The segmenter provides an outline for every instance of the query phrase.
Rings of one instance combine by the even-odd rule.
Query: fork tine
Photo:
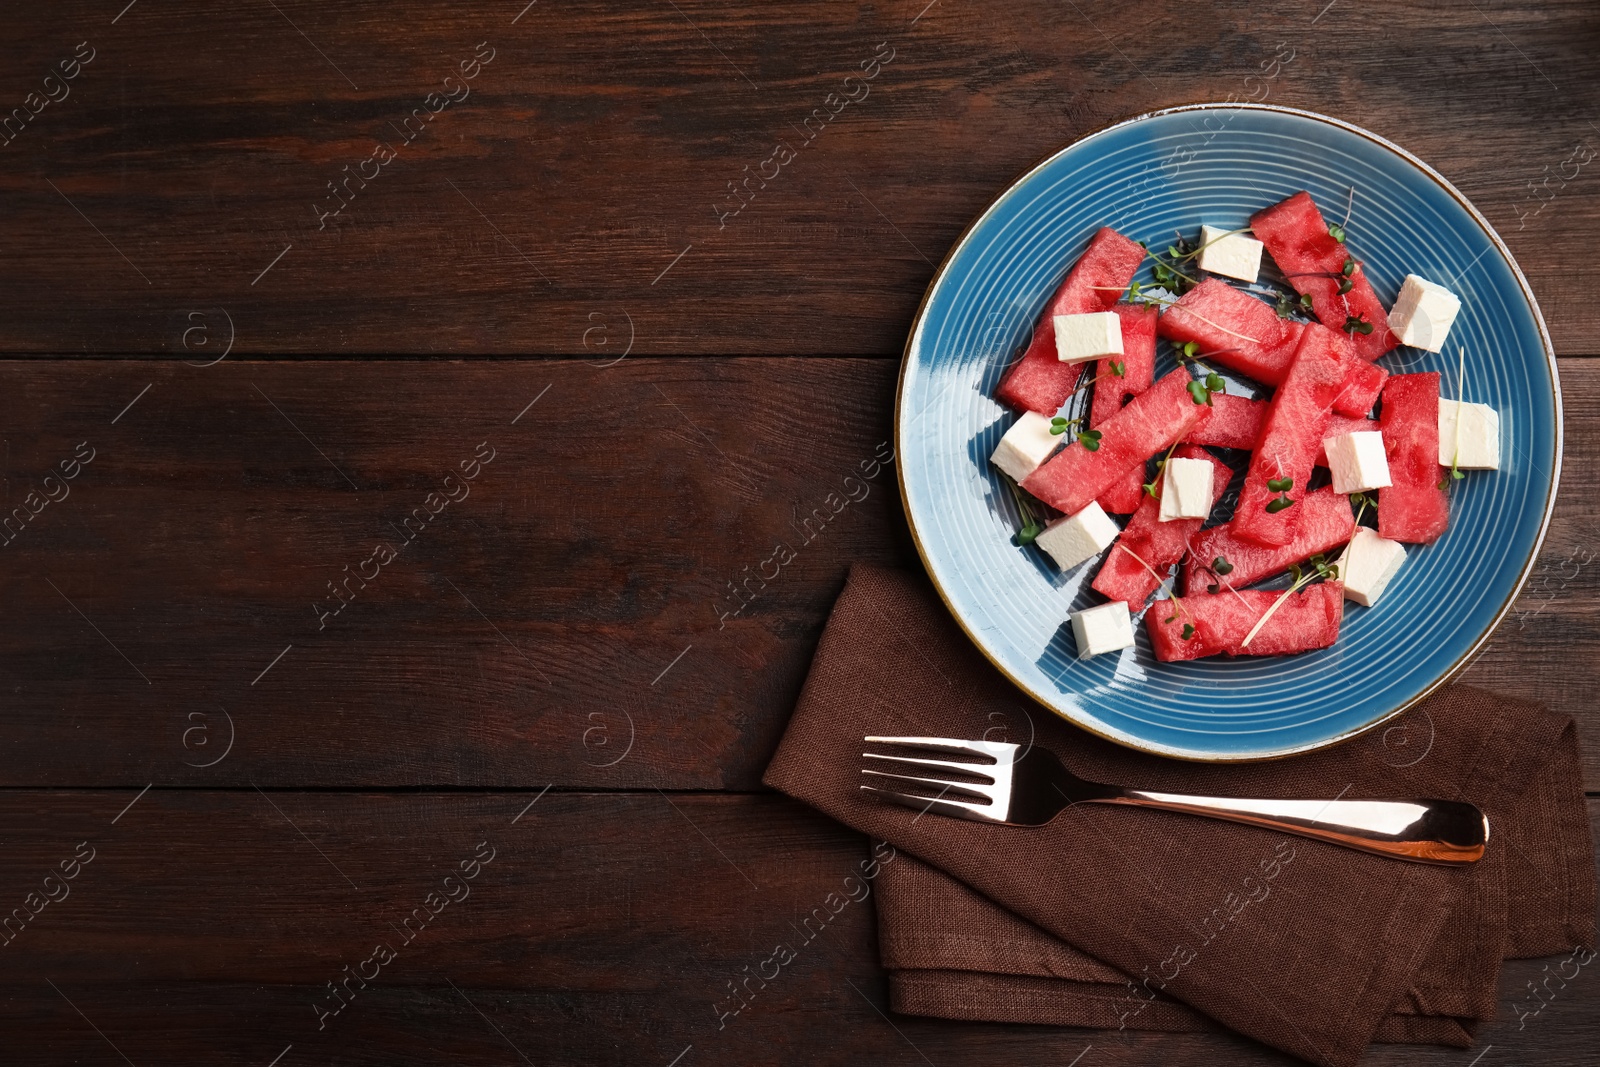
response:
[[[862,757],[868,759],[877,759],[934,768],[938,768],[957,771],[986,779],[991,785],[996,779],[983,772],[990,766],[962,762],[930,759],[869,752],[863,752]]]
[[[953,782],[937,779],[887,773],[863,767],[862,774],[892,781],[913,783],[945,790],[959,790],[965,795],[983,799],[987,803],[992,803],[994,798],[987,793],[982,785]]]
[[[920,811],[963,818],[977,821],[996,822],[1002,821],[988,813],[989,805],[955,800],[927,798],[898,793],[893,791],[863,784],[860,789],[878,796],[887,801]]]
[[[1017,745],[1008,743],[976,741],[934,737],[905,737],[867,736],[865,742],[919,747],[976,757],[998,763],[1011,757],[1018,749]]]

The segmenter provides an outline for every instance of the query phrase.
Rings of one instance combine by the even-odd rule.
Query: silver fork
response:
[[[1279,830],[1397,859],[1453,865],[1469,864],[1482,858],[1489,835],[1488,819],[1470,803],[1440,800],[1303,800],[1220,798],[1172,794],[1108,786],[1077,778],[1049,750],[1006,743],[941,738],[868,736],[864,742],[918,751],[920,755],[864,751],[863,758],[893,770],[863,769],[863,774],[891,789],[863,783],[861,789],[903,806],[977,821],[1026,826],[1043,825],[1073,803],[1116,804],[1180,812]]]

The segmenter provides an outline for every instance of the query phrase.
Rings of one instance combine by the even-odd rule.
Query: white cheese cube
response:
[[[1499,420],[1497,410],[1487,405],[1441,399],[1439,405],[1439,463],[1445,467],[1455,466],[1464,469],[1498,469],[1500,456]]]
[[[1334,492],[1346,495],[1391,486],[1392,484],[1381,431],[1355,431],[1325,439],[1323,445],[1329,464]]]
[[[1096,500],[1075,515],[1058,519],[1050,523],[1037,537],[1035,543],[1049,554],[1062,570],[1071,569],[1091,558],[1111,545],[1121,531]]]
[[[1428,281],[1414,274],[1407,274],[1395,304],[1389,315],[1389,324],[1402,343],[1432,352],[1440,352],[1460,307],[1460,299],[1443,286]]]
[[[1096,359],[1124,354],[1120,317],[1114,311],[1053,316],[1058,358],[1061,362],[1074,364]]]
[[[1004,434],[991,456],[991,462],[1019,484],[1045,462],[1063,441],[1065,435],[1051,434],[1051,420],[1036,412],[1030,411],[1024,413]]]
[[[1345,599],[1369,607],[1375,605],[1405,560],[1405,548],[1398,542],[1386,539],[1370,528],[1357,525],[1353,538],[1337,562],[1339,578],[1343,582]]]
[[[1232,233],[1221,227],[1203,225],[1201,231],[1201,246],[1197,263],[1202,270],[1252,283],[1257,280],[1263,247],[1262,242],[1240,233]]]
[[[1163,470],[1159,520],[1163,522],[1179,519],[1205,518],[1209,516],[1213,503],[1213,467],[1209,460],[1171,457],[1166,460]]]
[[[1134,644],[1134,636],[1127,602],[1115,601],[1071,614],[1071,621],[1080,659],[1128,648]]]

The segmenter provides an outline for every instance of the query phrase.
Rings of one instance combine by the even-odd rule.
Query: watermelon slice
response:
[[[1336,642],[1342,617],[1343,585],[1338,580],[1327,580],[1289,595],[1245,648],[1242,641],[1284,592],[1273,590],[1249,590],[1181,599],[1182,609],[1175,608],[1171,600],[1156,600],[1144,618],[1157,659],[1167,662],[1196,659],[1220,654],[1259,656],[1287,654],[1328,647]],[[1182,634],[1188,625],[1195,627],[1186,641]]]
[[[1091,427],[1096,428],[1119,412],[1127,401],[1148,389],[1153,384],[1158,313],[1155,308],[1120,302],[1113,307],[1121,322],[1124,353],[1119,359],[1102,359],[1096,362],[1096,380],[1091,409]],[[1122,362],[1123,374],[1118,376],[1112,371],[1112,362]]]
[[[1159,522],[1160,500],[1141,491],[1142,502],[1107,555],[1092,585],[1093,589],[1113,601],[1124,600],[1135,613],[1161,584],[1154,573],[1164,575],[1184,557],[1190,539],[1200,531],[1204,519],[1183,519]],[[1174,449],[1173,456],[1208,461],[1213,465],[1213,499],[1220,499],[1231,477],[1230,469],[1201,448],[1185,445]]]
[[[1348,277],[1353,284],[1348,294],[1338,294],[1346,262],[1354,258],[1349,248],[1329,234],[1329,226],[1308,193],[1302,191],[1278,204],[1256,213],[1250,220],[1251,228],[1296,291],[1312,296],[1314,314],[1326,326],[1340,331],[1351,314],[1362,318],[1374,327],[1369,334],[1351,334],[1358,356],[1370,362],[1394,347],[1399,342],[1388,327],[1387,313],[1359,264]]]
[[[1302,339],[1305,324],[1281,319],[1267,303],[1216,279],[1207,279],[1166,309],[1157,328],[1161,335],[1178,343],[1197,342],[1204,357],[1270,386],[1281,385]],[[1333,406],[1336,411],[1353,417],[1369,413],[1389,372],[1360,358],[1352,341],[1341,333],[1340,355],[1345,364],[1345,380]]]
[[[1194,341],[1206,358],[1271,386],[1282,382],[1298,341],[1299,324],[1280,319],[1270,305],[1219,280],[1209,277],[1164,310],[1158,328],[1160,335],[1178,343]]]
[[[1389,540],[1416,543],[1431,543],[1445,532],[1449,519],[1449,500],[1439,483],[1448,474],[1438,464],[1439,372],[1391,376],[1385,387],[1380,423],[1393,485],[1378,490],[1378,533]]]
[[[1288,545],[1293,539],[1300,509],[1331,412],[1343,375],[1336,332],[1314,324],[1307,327],[1287,378],[1274,396],[1251,461],[1231,525],[1239,538],[1269,547]],[[1294,503],[1278,510],[1267,510],[1272,501],[1285,498]],[[1275,488],[1270,483],[1289,480],[1288,488]]]
[[[1183,437],[1211,413],[1211,407],[1195,403],[1187,388],[1191,380],[1182,370],[1168,374],[1100,427],[1099,449],[1090,451],[1077,441],[1064,448],[1022,482],[1022,487],[1041,501],[1071,516],[1124,479],[1127,472],[1141,467],[1147,458],[1164,450]]]
[[[1348,498],[1325,487],[1307,495],[1294,510],[1302,510],[1294,539],[1288,545],[1276,547],[1259,546],[1236,536],[1231,523],[1219,525],[1203,531],[1192,540],[1190,557],[1184,568],[1183,592],[1187,595],[1204,594],[1209,584],[1218,583],[1223,591],[1216,595],[1227,595],[1227,588],[1240,589],[1287,570],[1291,565],[1301,563],[1318,554],[1326,554],[1347,542],[1353,534],[1354,516]],[[1214,573],[1211,568],[1217,557],[1222,557],[1234,568],[1225,576]]]
[[[1061,363],[1057,357],[1053,321],[1055,315],[1110,311],[1146,256],[1145,248],[1107,227],[1097,232],[1045,308],[1025,353],[1006,371],[995,397],[1018,411],[1033,410],[1048,417],[1055,414],[1076,388],[1082,369],[1079,365]]]
[[[1111,369],[1112,359],[1098,360],[1092,403],[1090,427],[1097,429],[1121,410],[1127,400],[1147,390],[1153,382],[1158,312],[1155,308],[1119,302],[1114,309],[1121,319],[1124,353],[1121,359],[1123,374],[1119,377]],[[1136,512],[1145,496],[1143,491],[1144,469],[1136,466],[1122,481],[1106,491],[1099,499],[1103,510],[1117,515]]]
[[[1211,417],[1187,436],[1186,440],[1189,444],[1249,450],[1254,448],[1264,419],[1270,404],[1263,400],[1251,400],[1244,397],[1225,394],[1214,394],[1212,400],[1214,409]]]

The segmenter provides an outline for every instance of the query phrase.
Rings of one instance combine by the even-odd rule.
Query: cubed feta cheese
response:
[[[1392,484],[1381,431],[1354,431],[1325,439],[1323,445],[1329,464],[1334,492],[1340,494],[1349,494],[1387,487]]]
[[[1134,636],[1127,602],[1115,601],[1070,614],[1071,621],[1080,659],[1128,648],[1134,644]]]
[[[1054,316],[1053,320],[1058,358],[1063,363],[1079,363],[1095,359],[1124,354],[1120,317],[1115,311]]]
[[[1062,442],[1065,435],[1051,434],[1051,420],[1036,412],[1030,411],[1024,413],[1004,434],[991,456],[991,462],[1019,484],[1047,460]]]
[[[1240,233],[1230,233],[1226,228],[1203,225],[1201,231],[1201,246],[1197,263],[1202,270],[1253,283],[1257,280],[1263,247],[1262,242]]]
[[[1205,518],[1209,516],[1213,502],[1213,466],[1208,460],[1177,457],[1168,457],[1163,468],[1159,521],[1165,522],[1180,519]]]
[[[1343,582],[1345,599],[1369,607],[1375,605],[1405,560],[1405,548],[1398,542],[1386,539],[1370,528],[1357,525],[1353,538],[1337,562],[1339,578]]]
[[[1062,570],[1071,569],[1091,558],[1111,545],[1120,532],[1116,524],[1104,511],[1098,502],[1092,502],[1077,514],[1052,521],[1037,537],[1035,543],[1052,557]]]
[[[1497,410],[1487,405],[1441,399],[1439,405],[1439,464],[1446,467],[1454,466],[1464,469],[1498,469],[1500,456],[1499,420]]]
[[[1410,273],[1405,278],[1395,304],[1389,315],[1389,325],[1403,344],[1434,352],[1440,352],[1460,307],[1460,299],[1444,287]]]

